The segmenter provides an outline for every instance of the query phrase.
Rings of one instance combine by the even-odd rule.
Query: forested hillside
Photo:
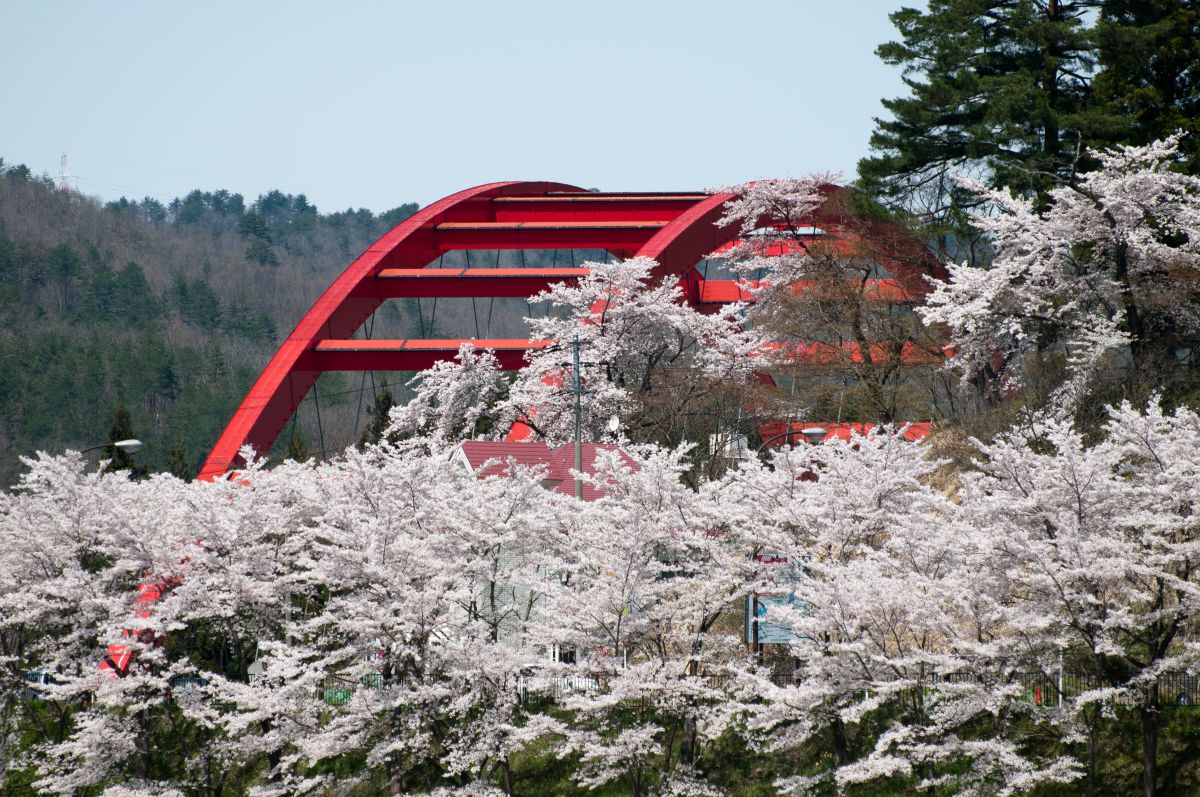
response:
[[[174,469],[179,475],[192,474],[265,361],[318,294],[371,242],[418,207],[410,202],[378,215],[363,209],[321,214],[304,196],[271,191],[250,202],[228,191],[194,191],[165,205],[152,198],[107,202],[59,190],[50,179],[0,163],[0,484],[10,485],[19,469],[18,455],[102,443],[120,402],[129,406],[135,433],[147,444],[139,457],[152,469]],[[354,433],[349,380],[333,378],[321,386],[329,396],[324,432],[342,443]],[[403,331],[416,320],[393,302],[377,321],[377,330]],[[301,412],[299,434],[315,442],[318,435],[307,413]]]

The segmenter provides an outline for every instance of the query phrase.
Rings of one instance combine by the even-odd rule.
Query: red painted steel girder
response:
[[[463,344],[470,343],[478,350],[493,351],[503,370],[518,370],[524,365],[526,352],[541,350],[557,342],[552,340],[506,339],[328,339],[317,344],[310,361],[321,371],[350,371],[423,370],[440,361],[453,359]],[[813,343],[793,344],[769,343],[764,346],[763,355],[773,355],[790,364],[804,366],[822,366],[836,364],[867,364],[868,360],[857,343]],[[927,351],[911,343],[904,343],[900,350],[899,362],[904,365],[927,365],[943,362],[946,354]],[[870,362],[877,364],[889,363],[895,355],[886,345],[875,344],[869,347]]]
[[[587,193],[582,195],[551,194],[543,196],[507,197],[494,200],[496,222],[601,221],[668,221],[689,208],[696,202],[707,198],[708,194],[674,194],[640,195]]]
[[[838,343],[813,342],[809,343],[767,343],[765,349],[789,364],[800,366],[887,364],[895,360],[895,353],[890,347],[883,344],[873,344],[868,347],[865,354],[859,344],[854,342]],[[899,349],[899,364],[904,365],[935,365],[943,363],[947,356],[947,352],[932,352],[909,342],[904,342]]]
[[[587,267],[570,268],[468,268],[382,269],[374,284],[375,295],[382,298],[529,298],[557,283],[571,284],[591,273]],[[756,280],[742,281],[730,279],[698,279],[698,302],[705,304],[727,304],[739,301],[755,301]],[[873,279],[866,281],[862,288],[863,298],[868,301],[910,303],[916,300],[897,279]],[[791,286],[791,293],[796,296],[813,290],[816,286],[812,281],[798,281]]]
[[[573,221],[501,222],[447,222],[435,227],[435,240],[441,251],[480,249],[576,249],[581,248],[602,249],[622,253],[631,253],[637,250],[656,233],[670,222],[655,220],[651,221]]]
[[[706,304],[728,304],[739,301],[755,302],[754,293],[759,284],[755,281],[719,280],[700,280],[698,302]],[[916,301],[915,297],[907,291],[900,281],[892,279],[873,279],[865,282],[861,289],[863,300],[878,302],[911,303]],[[809,281],[798,281],[791,284],[790,291],[792,295],[800,295],[817,289],[816,283]]]
[[[559,282],[572,283],[590,273],[590,269],[584,268],[515,269],[479,268],[444,269],[427,268],[423,269],[382,269],[374,283],[378,298],[529,298]]]
[[[503,182],[470,188],[429,205],[385,234],[349,266],[318,299],[273,356],[229,422],[201,470],[200,478],[215,478],[239,465],[240,448],[246,445],[265,453],[322,372],[333,370],[419,370],[456,355],[460,340],[354,341],[352,335],[385,299],[408,297],[529,297],[556,282],[577,279],[587,273],[580,269],[448,269],[425,269],[441,255],[457,249],[561,249],[606,250],[617,257],[646,256],[659,262],[654,277],[681,276],[687,301],[698,305],[704,298],[703,278],[693,264],[737,238],[737,226],[719,227],[715,224],[734,195],[693,192],[599,193],[553,182]],[[545,345],[544,341],[478,341],[477,348],[493,348],[505,368],[519,367],[527,350]],[[828,227],[839,222],[833,215],[817,213],[816,221]],[[918,275],[904,273],[905,289],[921,284]]]
[[[421,339],[387,340],[381,339],[351,340],[325,340],[317,344],[312,361],[321,371],[410,371],[425,370],[440,361],[453,359],[463,343],[472,343],[478,350],[492,350],[503,370],[519,370],[525,363],[525,353],[550,346],[554,341],[515,339]]]

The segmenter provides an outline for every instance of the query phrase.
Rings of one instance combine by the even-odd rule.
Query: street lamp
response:
[[[140,450],[143,444],[140,440],[134,439],[127,439],[118,441],[106,443],[92,446],[82,449],[80,453],[85,453],[96,450],[111,448],[129,454],[133,454]]]
[[[825,428],[815,426],[806,428],[799,430],[791,430],[775,435],[764,440],[756,451],[760,452],[769,444],[781,438],[789,438],[796,435],[803,435],[810,444],[818,444],[825,438],[828,433]]]

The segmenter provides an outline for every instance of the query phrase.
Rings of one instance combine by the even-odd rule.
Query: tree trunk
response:
[[[1159,716],[1156,686],[1151,686],[1148,691],[1145,702],[1140,710],[1142,737],[1143,797],[1155,797],[1156,793],[1157,771],[1157,752],[1158,722]]]
[[[694,717],[689,715],[684,718],[681,739],[681,744],[679,760],[684,765],[690,766],[694,763],[695,753],[696,725]]]
[[[640,779],[640,775],[635,773],[633,770],[629,770],[626,774],[627,782],[630,788],[631,797],[642,797],[642,792]]]
[[[501,763],[501,768],[503,779],[503,788],[505,793],[511,797],[513,793],[511,768],[507,757],[505,757]]]
[[[1098,749],[1097,740],[1100,715],[1098,708],[1094,708],[1088,724],[1088,752],[1086,776],[1086,797],[1097,797],[1097,779]]]
[[[1120,294],[1124,313],[1126,330],[1130,336],[1130,352],[1135,371],[1143,371],[1149,361],[1145,325],[1140,308],[1135,299],[1132,277],[1129,270],[1129,257],[1126,245],[1122,242],[1115,247],[1114,277],[1120,286]]]
[[[836,765],[839,768],[848,765],[850,761],[846,731],[844,723],[836,714],[831,725],[832,737],[832,744]]]
[[[1062,55],[1058,41],[1053,40],[1047,43],[1047,57],[1043,79],[1043,88],[1047,101],[1048,111],[1044,123],[1043,152],[1046,156],[1051,169],[1055,168],[1060,152],[1060,134],[1057,116],[1058,104],[1058,78],[1060,62]],[[1048,22],[1056,23],[1062,21],[1062,15],[1058,0],[1049,0],[1046,9],[1046,18]]]

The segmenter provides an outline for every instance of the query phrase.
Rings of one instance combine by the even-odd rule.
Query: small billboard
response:
[[[795,588],[803,574],[803,564],[798,558],[783,554],[763,553],[755,555],[755,562],[777,566],[770,579],[773,588],[771,592],[752,594],[746,598],[744,637],[746,644],[787,644],[799,641],[803,638],[792,630],[789,619],[804,610],[804,602],[797,597]]]

